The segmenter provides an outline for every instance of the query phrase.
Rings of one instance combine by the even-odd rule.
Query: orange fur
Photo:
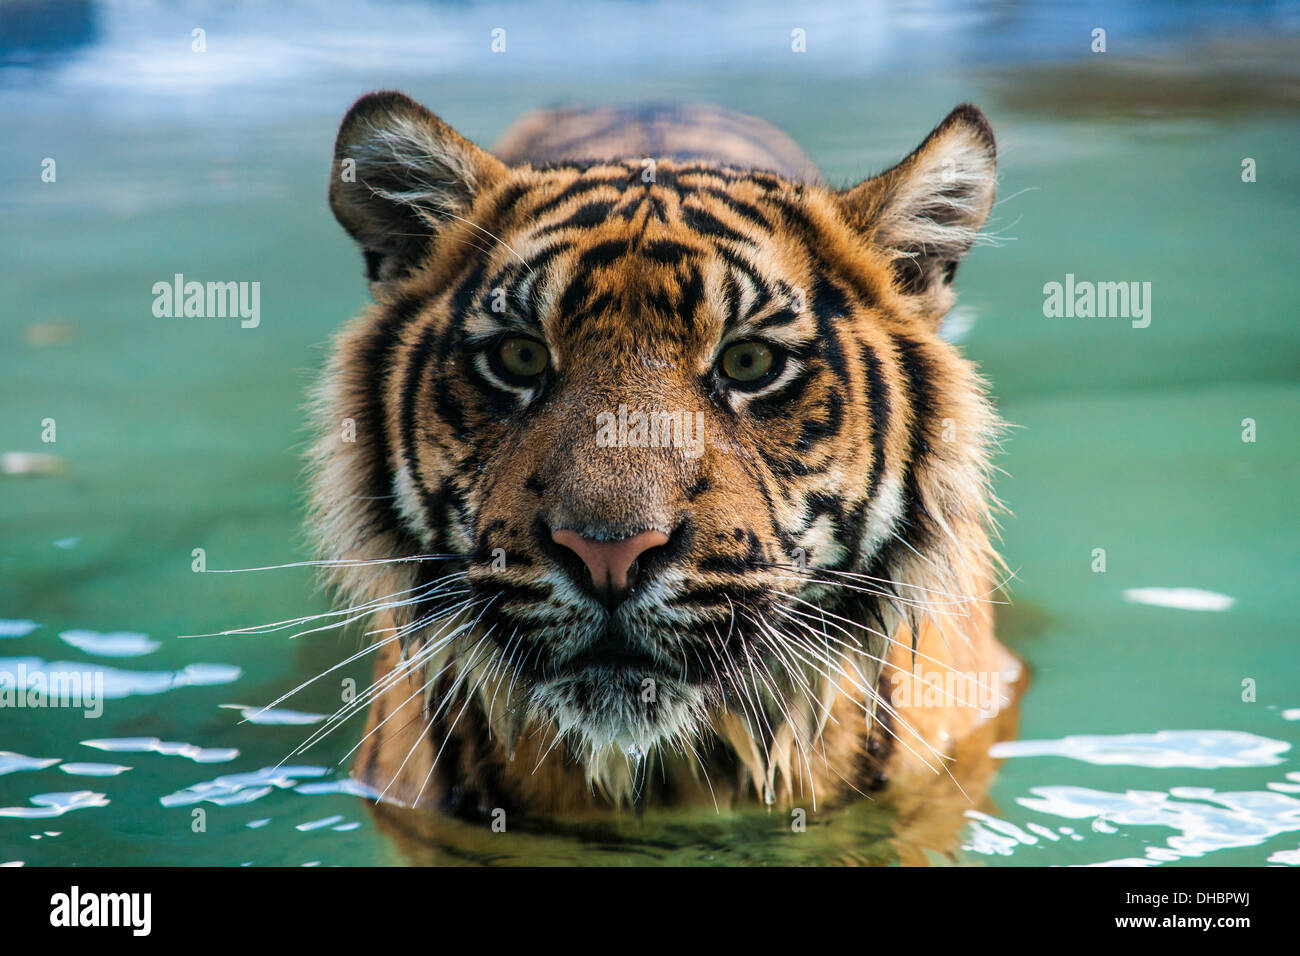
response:
[[[974,368],[938,334],[957,262],[976,240],[993,201],[993,136],[978,109],[959,107],[899,166],[844,192],[828,188],[793,143],[759,121],[715,110],[534,114],[504,138],[500,158],[478,148],[398,93],[362,99],[341,126],[330,198],[337,217],[362,246],[377,304],[343,331],[317,397],[311,524],[332,584],[352,606],[414,592],[425,602],[377,609],[381,627],[402,632],[408,672],[394,642],[379,653],[375,678],[392,682],[375,697],[354,773],[398,804],[486,814],[504,805],[539,814],[594,814],[612,805],[829,801],[872,790],[889,778],[943,773],[960,742],[978,737],[1015,695],[1017,663],[994,639],[989,600],[996,586],[987,468],[998,425]],[[655,528],[672,541],[618,611],[599,612],[549,538],[553,528],[618,539]],[[597,421],[621,408],[700,417],[701,447],[601,444]],[[772,380],[753,393],[720,376],[718,355],[733,342],[760,340],[781,356]],[[521,334],[547,351],[546,377],[514,384],[495,362],[495,342]],[[616,672],[583,663],[614,635],[650,663]],[[929,673],[979,674],[955,699],[935,700]],[[998,700],[967,700],[971,687],[994,690]],[[356,441],[338,440],[342,421],[355,423]]]

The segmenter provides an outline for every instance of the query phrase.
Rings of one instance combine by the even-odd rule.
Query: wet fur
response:
[[[1017,662],[994,640],[990,602],[997,585],[987,461],[1000,427],[973,366],[938,335],[958,261],[977,240],[993,201],[994,137],[978,109],[959,107],[899,166],[845,191],[828,188],[796,146],[760,121],[708,108],[530,114],[489,155],[399,93],[363,98],[341,125],[330,189],[335,215],[361,246],[376,303],[341,333],[316,395],[310,527],[340,601],[369,615],[380,638],[368,724],[353,774],[395,803],[487,814],[500,807],[549,814],[597,811],[609,805],[820,801],[871,791],[892,776],[944,772],[945,754],[991,715],[963,702],[902,710],[889,705],[896,676],[939,667],[1016,678]],[[652,527],[675,535],[623,623],[638,645],[657,660],[655,705],[642,707],[639,674],[547,676],[601,640],[602,624],[538,523],[621,537]],[[774,319],[801,359],[799,386],[762,407],[709,391],[708,372],[720,341],[740,325]],[[473,338],[506,321],[487,307],[485,294],[507,288],[512,320],[543,330],[560,383],[546,402],[502,395],[476,366]],[[710,442],[694,460],[673,449],[598,448],[592,440],[594,414],[620,405],[704,411]],[[816,630],[827,654],[811,663],[782,642],[782,631],[808,643]],[[356,182],[339,178],[342,161],[355,161]]]

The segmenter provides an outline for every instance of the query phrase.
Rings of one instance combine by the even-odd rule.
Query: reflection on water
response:
[[[0,864],[732,863],[1300,864],[1300,665],[1295,646],[1294,488],[1300,476],[1300,325],[1294,322],[1294,223],[1299,218],[1296,3],[1101,4],[1113,52],[1093,58],[1068,3],[870,4],[848,19],[839,5],[800,7],[809,53],[792,57],[788,5],[704,6],[674,0],[575,8],[547,3],[269,5],[262,11],[108,3],[0,4],[0,106],[9,138],[0,185],[7,283],[0,323],[0,700],[69,672],[97,674],[108,706],[90,725],[79,707],[0,707]],[[357,651],[356,636],[172,638],[325,611],[308,573],[194,575],[192,549],[205,548],[213,567],[259,567],[297,560],[301,395],[327,339],[364,301],[357,260],[320,195],[335,123],[359,92],[403,86],[480,140],[490,140],[523,110],[556,102],[681,97],[757,112],[795,135],[834,180],[847,182],[894,161],[958,101],[971,99],[990,111],[1002,155],[998,248],[978,249],[957,279],[962,301],[944,331],[982,365],[1014,430],[1000,459],[1006,555],[1018,574],[999,629],[1036,674],[1020,713],[1022,739],[997,742],[956,770],[974,803],[938,777],[897,796],[811,812],[802,833],[780,812],[748,811],[487,826],[369,809],[340,762],[362,730],[344,725],[301,755],[296,751],[368,674],[364,659],[330,673],[280,707],[277,698]],[[198,322],[161,324],[150,314],[150,285],[177,272],[262,281],[266,314],[256,332]],[[1066,274],[1154,284],[1150,329],[1043,317],[1041,286]],[[507,56],[490,55],[486,25],[499,19],[510,31]],[[58,183],[42,183],[28,159],[57,157]],[[193,54],[188,37],[202,11],[209,50]],[[19,29],[10,18],[18,7],[51,11]],[[58,421],[58,444],[42,444],[35,424]],[[1258,160],[1258,182],[1241,181],[1242,157]],[[1259,423],[1259,441],[1241,440],[1245,418]],[[1089,567],[1099,547],[1109,556],[1104,574]]]
[[[1227,849],[1263,846],[1280,835],[1300,831],[1300,800],[1286,794],[1300,791],[1300,772],[1288,772],[1283,781],[1269,781],[1265,791],[1219,791],[1211,787],[1176,785],[1164,790],[1130,790],[1115,792],[1076,786],[1036,786],[1014,801],[1024,808],[1049,817],[1088,821],[1094,836],[1089,852],[1095,865],[1147,866],[1202,856]],[[1238,732],[1188,731],[1114,736],[1076,736],[1054,741],[1018,741],[996,744],[994,751],[1004,757],[1061,756],[1101,765],[1120,765],[1148,768],[1184,768],[1217,769],[1279,765],[1285,762],[1281,755],[1291,750],[1289,743]],[[1011,856],[1022,847],[1038,847],[1038,835],[1056,839],[1038,820],[1021,824],[1033,834],[1008,821],[971,811],[972,826],[967,851],[989,855]],[[1105,858],[1108,835],[1121,834],[1124,839],[1150,826],[1174,831],[1163,846],[1144,846],[1140,857]],[[1270,855],[1269,862],[1296,862],[1286,850]]]
[[[1139,767],[1194,767],[1205,768],[1273,766],[1285,762],[1281,755],[1291,750],[1291,743],[1261,737],[1245,732],[1215,731],[1163,731],[1152,734],[1130,734],[1107,736],[1074,735],[1058,740],[1018,740],[995,744],[991,750],[993,757],[1062,756],[1098,765],[1119,765]]]
[[[329,771],[322,767],[291,767],[264,768],[253,772],[227,775],[192,785],[178,792],[161,797],[159,802],[166,807],[190,805],[205,801],[219,805],[245,804],[261,798],[270,793],[273,787],[287,789],[297,786],[301,778],[314,778],[326,775]]]
[[[133,753],[150,752],[171,756],[180,756],[198,763],[211,763],[228,762],[238,757],[239,751],[234,748],[204,748],[190,743],[164,742],[157,738],[121,738],[99,739],[82,741],[82,745],[104,751],[119,753]]]
[[[496,834],[483,825],[384,808],[378,817],[379,829],[401,847],[407,862],[470,863],[660,862],[665,863],[887,863],[916,852],[918,859],[941,864],[945,857],[924,843],[910,847],[897,805],[866,802],[809,814],[805,832],[792,829],[784,814],[759,810],[736,813],[679,815],[650,813],[642,820],[514,824],[511,834]],[[1014,800],[1017,816],[969,808],[963,814],[968,824],[956,859],[999,858],[1024,864],[1061,860],[1055,847],[1076,846],[1063,861],[1099,865],[1151,865],[1201,857],[1221,851],[1263,846],[1300,828],[1300,772],[1288,772],[1262,790],[1246,791],[1174,784],[1165,790],[1131,789],[1120,792],[1070,785],[1035,785]],[[224,818],[226,826],[273,831],[281,848],[330,863],[329,845],[316,845],[318,831],[349,834],[368,825],[362,800],[375,794],[322,766],[298,765],[222,775],[156,798],[168,810],[204,804],[231,809],[267,799],[278,791],[316,799],[327,796],[348,798],[340,809],[303,818],[291,803],[281,802],[274,817]],[[1003,742],[993,749],[1005,758],[1063,756],[1103,766],[1216,770],[1279,765],[1290,745],[1246,733],[1194,731]],[[32,793],[25,805],[0,807],[0,818],[45,819],[80,810],[110,807],[108,792],[82,791]],[[133,768],[111,764],[67,762],[0,752],[0,774],[45,771],[57,765],[66,773],[116,778]],[[207,753],[200,748],[144,739],[85,741],[101,750],[179,755],[202,761]],[[1272,863],[1300,863],[1297,851],[1279,847],[1267,856]],[[1159,846],[1146,835],[1151,829],[1172,831]],[[1135,838],[1141,845],[1140,855],[1124,854]]]
[[[59,768],[62,772],[76,776],[116,776],[133,768],[128,766],[113,764],[92,762],[66,763],[59,764]]]
[[[1231,597],[1213,592],[1195,588],[1150,588],[1126,589],[1123,594],[1125,600],[1134,603],[1196,611],[1225,611],[1231,608],[1236,601]]]
[[[60,762],[58,758],[35,758],[7,751],[0,751],[0,775],[29,770],[38,770],[55,765]]]
[[[1153,827],[1176,831],[1162,846],[1145,846],[1142,856],[1099,860],[1095,865],[1148,866],[1188,858],[1198,858],[1221,850],[1262,846],[1279,835],[1300,831],[1300,799],[1272,791],[1219,792],[1207,787],[1174,787],[1167,791],[1131,790],[1119,793],[1068,786],[1032,787],[1031,796],[1017,799],[1021,806],[1047,816],[1092,822],[1095,833],[1132,835],[1136,828]],[[1017,844],[1033,846],[1040,841],[1007,822],[971,814],[975,821],[969,851],[1011,856]]]
[[[71,630],[59,633],[61,640],[92,655],[111,657],[133,657],[146,655],[160,648],[162,643],[149,639],[148,635],[130,632],[104,633],[88,630]]]
[[[306,725],[318,723],[326,719],[327,715],[301,712],[287,709],[261,706],[251,706],[232,704],[222,704],[222,708],[235,710],[240,713],[243,720],[253,724],[274,725]]]
[[[85,683],[84,696],[114,700],[140,695],[155,695],[182,688],[227,684],[238,680],[242,672],[240,668],[228,665],[199,663],[189,664],[175,671],[144,671],[124,670],[86,662],[59,661],[47,662],[37,657],[0,658],[0,695],[22,696],[36,694],[42,697],[52,688],[68,685],[72,676],[85,675],[90,679]]]
[[[74,810],[108,806],[110,801],[105,794],[88,791],[37,793],[29,798],[30,807],[0,807],[0,817],[39,819],[57,817]]]

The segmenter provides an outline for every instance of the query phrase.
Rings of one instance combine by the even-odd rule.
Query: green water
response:
[[[1242,865],[1300,862],[1300,677],[1296,487],[1300,482],[1300,335],[1294,223],[1300,220],[1300,135],[1294,102],[1262,94],[1285,81],[1255,74],[1241,93],[1207,102],[1158,73],[1107,86],[1105,109],[1080,106],[1080,67],[899,72],[867,82],[843,74],[683,72],[659,78],[544,74],[500,81],[409,78],[404,87],[469,135],[488,143],[522,110],[555,101],[683,97],[756,112],[793,134],[833,181],[850,182],[908,152],[953,104],[968,98],[987,108],[1000,138],[999,246],[977,249],[958,276],[967,353],[983,367],[1013,431],[1001,459],[1005,557],[1017,574],[1001,633],[1034,670],[1018,731],[1028,753],[1008,757],[952,853],[915,843],[932,862],[1039,865],[1137,860]],[[213,570],[300,561],[302,392],[324,359],[327,337],[365,302],[359,259],[325,207],[325,172],[336,121],[363,84],[329,88],[273,115],[236,110],[101,113],[47,93],[35,109],[8,90],[10,144],[0,155],[5,281],[0,317],[0,451],[53,454],[61,473],[0,477],[0,619],[38,624],[24,636],[0,637],[0,668],[28,659],[171,673],[196,664],[238,667],[217,682],[109,700],[98,720],[72,710],[0,710],[0,751],[63,762],[0,774],[0,864],[361,864],[423,862],[896,862],[900,855],[891,808],[879,802],[811,814],[807,834],[762,811],[492,835],[449,824],[459,855],[396,843],[357,796],[301,786],[344,778],[337,764],[361,733],[358,721],[287,765],[312,769],[268,787],[230,785],[216,801],[185,803],[185,788],[277,765],[314,728],[244,723],[230,704],[263,705],[357,648],[357,634],[178,638],[326,610],[303,568],[231,575],[192,572],[192,550],[202,547]],[[151,286],[179,272],[190,278],[261,282],[261,326],[243,330],[236,319],[155,319]],[[1044,318],[1042,286],[1065,278],[1152,283],[1152,320]],[[139,657],[102,658],[59,639],[71,630],[145,633],[162,646]],[[217,763],[152,752],[104,752],[83,741],[142,737],[239,752]],[[1188,587],[1234,599],[1225,611],[1133,604],[1125,590]],[[34,796],[83,791],[92,805],[45,817],[22,816]],[[285,703],[297,711],[328,714],[338,703],[338,683],[320,682]],[[130,767],[110,777],[68,773],[84,762]],[[1069,735],[1100,736],[1071,757],[1058,754]],[[57,158],[57,183],[39,181],[40,158]],[[1210,731],[1203,737],[1122,738],[1165,731]],[[1257,160],[1258,182],[1241,182],[1241,158]],[[56,442],[42,443],[43,419],[55,420]],[[336,674],[367,681],[362,662]],[[1241,440],[1246,418],[1256,421],[1256,441]],[[1095,548],[1105,549],[1106,573],[1094,572]]]

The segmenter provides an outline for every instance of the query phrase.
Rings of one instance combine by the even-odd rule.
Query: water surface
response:
[[[53,458],[7,457],[0,490],[0,670],[96,669],[108,679],[102,717],[71,710],[0,710],[0,863],[54,864],[707,863],[1300,864],[1300,655],[1297,651],[1297,486],[1300,481],[1300,353],[1294,223],[1300,220],[1294,4],[1257,5],[1245,14],[1212,4],[1100,7],[1112,52],[1087,53],[1091,20],[1068,5],[955,4],[816,9],[796,25],[776,5],[745,16],[672,4],[620,4],[579,15],[549,6],[377,4],[355,15],[289,6],[253,16],[88,3],[44,49],[9,42],[0,71],[0,105],[10,140],[0,157],[4,297],[0,302],[0,450]],[[1035,675],[987,798],[959,807],[953,847],[880,801],[814,813],[799,835],[784,815],[708,813],[500,833],[450,822],[434,842],[373,818],[338,764],[361,732],[359,720],[302,755],[288,756],[338,704],[338,680],[319,681],[258,720],[243,719],[358,648],[356,632],[179,638],[326,611],[307,569],[197,575],[192,551],[201,547],[212,570],[300,561],[302,398],[331,333],[365,302],[359,258],[326,209],[324,186],[335,124],[356,94],[388,85],[403,89],[485,144],[523,110],[544,104],[681,97],[756,112],[794,135],[834,182],[851,183],[901,157],[958,101],[986,107],[1000,138],[1001,200],[990,228],[1002,241],[975,251],[958,276],[962,307],[949,329],[987,373],[1012,432],[1001,458],[1005,556],[1017,575],[999,629]],[[198,279],[261,281],[261,323],[153,317],[151,286],[179,272]],[[1045,318],[1042,286],[1065,278],[1152,283],[1152,320]],[[487,35],[504,23],[510,52],[493,58]],[[809,53],[789,53],[790,27],[808,30]],[[192,27],[207,28],[208,53],[189,51]],[[366,682],[364,659],[332,675]],[[57,182],[40,182],[43,158],[57,160]],[[1257,182],[1241,181],[1245,157],[1257,161]],[[41,442],[44,419],[57,423],[57,441]]]

